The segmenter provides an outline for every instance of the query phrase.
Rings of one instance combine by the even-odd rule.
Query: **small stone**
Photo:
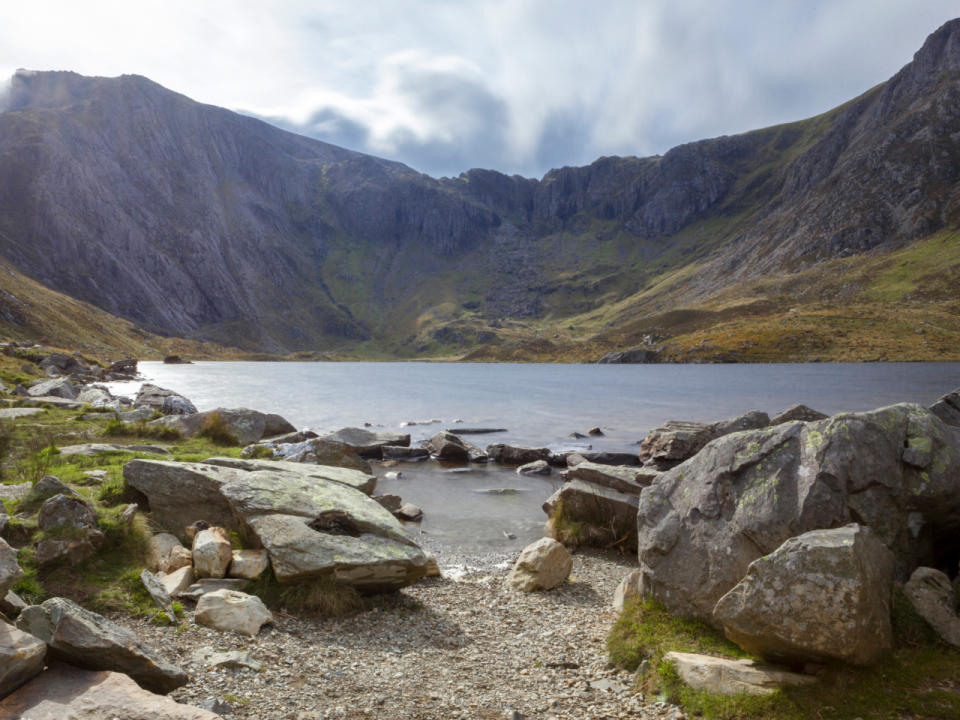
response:
[[[217,526],[198,532],[194,538],[192,548],[194,572],[197,577],[224,578],[232,558],[232,549],[228,532],[223,528]]]
[[[195,616],[195,622],[221,631],[233,631],[252,636],[256,636],[263,624],[273,623],[273,617],[258,597],[231,590],[218,590],[202,596],[198,601]]]
[[[241,578],[251,580],[257,579],[269,566],[269,560],[266,550],[234,550],[232,554],[232,559],[229,570],[229,576],[233,578]]]
[[[562,584],[568,577],[572,568],[572,558],[566,548],[560,543],[550,538],[542,538],[523,549],[506,580],[507,585],[515,589],[527,592],[552,589]]]

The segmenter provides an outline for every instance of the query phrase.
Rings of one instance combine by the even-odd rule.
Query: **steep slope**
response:
[[[0,253],[29,277],[150,329],[269,351],[345,349],[373,357],[458,354],[482,345],[484,357],[584,358],[598,349],[701,332],[719,319],[676,323],[659,320],[680,308],[737,315],[762,316],[778,304],[752,294],[757,281],[822,271],[834,275],[854,269],[836,260],[854,256],[877,258],[960,222],[960,30],[960,19],[938,29],[897,76],[845,105],[810,120],[681,146],[657,158],[601,158],[587,167],[555,169],[538,181],[480,169],[437,181],[405,167],[294,135],[255,120],[196,103],[140,77],[86,78],[69,73],[17,73],[0,129]]]

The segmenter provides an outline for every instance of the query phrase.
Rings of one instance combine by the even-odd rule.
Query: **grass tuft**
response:
[[[219,412],[213,411],[204,420],[200,430],[197,434],[208,439],[216,445],[229,446],[238,446],[240,443],[236,436],[230,432],[231,431]]]
[[[255,582],[251,592],[261,598],[268,607],[300,615],[319,617],[341,617],[357,613],[369,608],[369,601],[352,586],[337,582],[331,577],[323,577],[288,585],[279,584],[271,570],[267,570]]]

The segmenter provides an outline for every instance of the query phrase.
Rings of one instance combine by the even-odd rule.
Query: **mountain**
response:
[[[831,112],[800,122],[680,146],[657,158],[603,157],[586,167],[554,169],[538,180],[473,169],[455,178],[432,179],[405,166],[295,135],[256,120],[189,100],[142,77],[90,78],[63,72],[16,73],[0,124],[0,253],[25,276],[154,332],[273,352],[340,349],[371,357],[463,355],[479,359],[584,359],[633,345],[657,346],[666,357],[695,359],[862,358],[875,351],[869,343],[926,323],[940,330],[896,355],[926,360],[956,352],[960,251],[953,230],[960,222],[960,19],[933,32],[909,64],[891,79]],[[864,333],[835,330],[837,312],[858,312],[892,328]]]

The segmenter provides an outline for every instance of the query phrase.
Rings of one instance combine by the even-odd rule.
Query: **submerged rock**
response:
[[[324,436],[323,439],[334,440],[354,448],[361,457],[378,459],[382,457],[382,446],[410,446],[410,435],[385,432],[376,432],[360,428],[343,428],[335,432]]]
[[[487,445],[486,452],[492,460],[500,464],[509,465],[523,465],[541,460],[549,462],[552,454],[548,448],[533,448],[513,446],[500,443]]]

